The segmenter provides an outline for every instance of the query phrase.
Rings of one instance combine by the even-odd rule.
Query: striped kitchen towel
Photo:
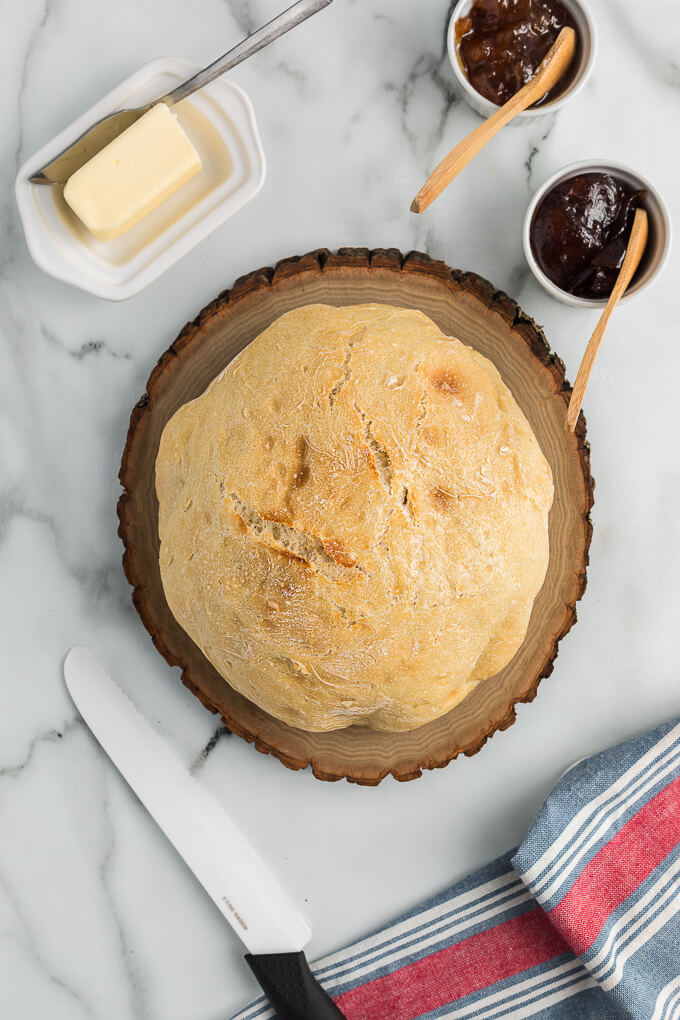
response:
[[[403,1020],[449,1018],[476,1020],[534,1017],[558,1020],[680,1020],[680,719],[576,764],[564,775],[543,806],[522,845],[370,937],[318,961],[311,968],[349,1020]],[[276,1015],[261,997],[231,1020],[268,1020]]]

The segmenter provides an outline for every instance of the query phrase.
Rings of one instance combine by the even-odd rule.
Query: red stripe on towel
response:
[[[486,931],[481,932],[399,969],[342,994],[335,1001],[349,1020],[409,1020],[534,967],[567,952],[568,948],[539,907]]]
[[[575,953],[582,954],[593,945],[611,914],[625,901],[680,842],[680,776],[648,801],[587,864],[569,891],[548,916],[566,937]]]

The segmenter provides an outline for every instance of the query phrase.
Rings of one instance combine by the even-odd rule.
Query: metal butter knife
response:
[[[66,182],[71,175],[157,103],[162,102],[169,106],[175,105],[272,42],[317,12],[330,4],[333,0],[299,0],[296,3],[242,41],[221,57],[167,94],[143,106],[113,113],[95,123],[48,164],[29,178],[31,183],[48,185]]]
[[[73,647],[64,662],[65,681],[70,694],[90,730],[245,945],[247,962],[281,1020],[340,1020],[344,1016],[320,986],[309,969],[303,949],[311,937],[311,930],[279,883],[210,793],[184,769],[177,757],[86,648]]]

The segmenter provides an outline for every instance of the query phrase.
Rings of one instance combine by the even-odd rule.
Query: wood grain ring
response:
[[[416,251],[405,256],[395,249],[341,249],[334,254],[324,248],[242,276],[186,325],[152,371],[144,395],[133,409],[119,476],[124,491],[118,505],[125,574],[133,588],[133,602],[157,649],[169,664],[182,667],[182,681],[213,713],[218,713],[231,730],[294,770],[310,766],[317,778],[376,785],[389,773],[402,782],[421,776],[422,770],[445,766],[459,754],[474,755],[492,734],[514,723],[516,703],[533,701],[540,681],[552,672],[559,642],[576,622],[576,604],[585,590],[594,488],[583,414],[571,435],[565,425],[570,389],[561,360],[552,353],[541,328],[508,297],[476,274],[461,272]],[[308,733],[285,726],[229,688],[173,619],[163,594],[158,565],[157,506],[153,482],[156,451],[163,425],[181,404],[197,395],[234,355],[286,309],[318,301],[339,305],[375,301],[420,308],[434,319],[446,334],[457,336],[493,360],[527,416],[553,469],[557,494],[550,520],[551,556],[547,580],[536,601],[525,643],[509,665],[498,675],[482,683],[447,716],[409,733],[386,734],[353,727],[329,733]]]

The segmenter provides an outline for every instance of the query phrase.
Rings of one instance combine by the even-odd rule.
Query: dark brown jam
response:
[[[531,248],[538,265],[550,280],[563,290],[580,297],[598,299],[606,298],[610,295],[622,264],[632,227],[635,209],[643,204],[647,192],[637,191],[608,173],[591,172],[578,175],[558,183],[542,200],[534,214],[530,230]]]
[[[495,104],[502,105],[520,90],[533,76],[563,27],[577,27],[570,13],[559,0],[475,0],[470,12],[456,22],[456,38],[459,56],[467,78],[476,91]],[[578,37],[577,33],[577,51],[570,68],[559,82],[533,106],[539,106],[557,97],[571,82],[578,66]]]

